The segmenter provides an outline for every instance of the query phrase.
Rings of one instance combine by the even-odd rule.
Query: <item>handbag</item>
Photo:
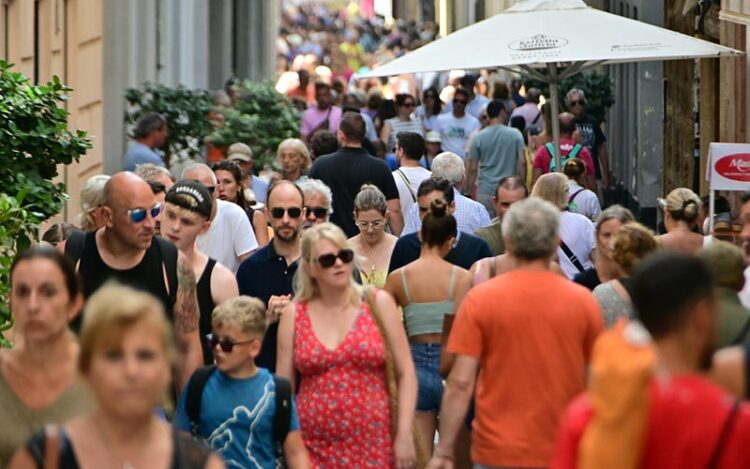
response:
[[[395,365],[392,346],[390,341],[381,315],[376,305],[375,296],[377,290],[369,287],[365,292],[365,297],[370,309],[384,344],[386,382],[391,416],[392,435],[395,439],[398,423],[398,388]],[[429,456],[422,444],[422,439],[418,428],[414,421],[412,424],[412,435],[414,443],[417,469],[425,469],[429,460]]]

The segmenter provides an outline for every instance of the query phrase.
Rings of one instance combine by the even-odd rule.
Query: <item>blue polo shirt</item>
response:
[[[275,252],[272,241],[240,264],[236,276],[240,294],[259,298],[267,306],[271,296],[293,294],[293,279],[298,266],[298,261],[294,261],[291,265],[287,265],[286,259]],[[278,322],[269,325],[264,338],[260,353],[256,359],[257,366],[268,369],[271,373],[275,372]]]
[[[492,257],[492,253],[489,247],[485,241],[479,238],[464,232],[459,232],[456,245],[449,251],[444,260],[468,270],[478,260],[488,257]],[[421,243],[416,232],[403,236],[398,239],[391,256],[389,267],[389,273],[408,264],[418,259],[421,251]]]

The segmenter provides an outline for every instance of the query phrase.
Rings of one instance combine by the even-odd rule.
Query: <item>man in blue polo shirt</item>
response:
[[[257,365],[274,373],[276,362],[276,343],[279,314],[291,300],[293,289],[293,280],[300,256],[300,236],[302,224],[305,219],[304,196],[300,188],[292,182],[281,180],[270,187],[267,196],[267,217],[274,232],[274,237],[268,244],[243,262],[237,272],[237,281],[240,294],[258,298],[267,305],[267,313],[270,325],[265,335],[260,353],[255,360]]]
[[[492,257],[492,253],[487,243],[481,239],[465,232],[459,231],[455,245],[445,257],[446,261],[466,269],[470,269],[474,262],[483,258]],[[420,219],[424,218],[429,209],[431,202],[437,198],[441,198],[449,204],[449,211],[452,215],[455,210],[454,189],[446,179],[432,177],[425,180],[421,183],[417,192],[417,198]],[[396,244],[392,253],[388,270],[391,272],[412,262],[419,257],[421,249],[421,242],[417,233],[412,233],[400,237]]]

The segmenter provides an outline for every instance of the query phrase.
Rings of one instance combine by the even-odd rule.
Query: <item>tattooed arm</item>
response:
[[[193,372],[202,365],[202,352],[199,334],[199,311],[196,292],[196,279],[190,263],[180,253],[177,264],[178,284],[176,299],[173,312],[175,336],[178,342],[180,353],[175,381],[178,393],[183,389]]]

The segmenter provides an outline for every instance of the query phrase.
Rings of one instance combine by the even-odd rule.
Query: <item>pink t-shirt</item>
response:
[[[312,106],[305,111],[302,115],[300,134],[306,138],[311,138],[313,133],[320,128],[326,118],[328,118],[328,128],[332,133],[336,134],[342,117],[342,109],[336,106],[325,110],[321,110],[316,106]]]
[[[533,169],[540,169],[544,175],[549,172],[550,166],[551,156],[545,145],[538,150],[534,158],[533,165]],[[587,174],[591,175],[595,174],[595,167],[590,152],[584,146],[576,156],[583,161],[587,169]],[[561,138],[560,143],[560,149],[561,157],[567,156],[572,150],[576,144],[576,142],[570,139]]]

